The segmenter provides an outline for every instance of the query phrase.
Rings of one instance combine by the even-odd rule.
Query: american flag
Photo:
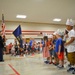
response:
[[[2,35],[5,40],[5,27],[4,18],[4,14],[2,14]]]

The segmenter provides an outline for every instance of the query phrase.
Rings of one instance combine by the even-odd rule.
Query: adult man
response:
[[[0,62],[1,62],[5,61],[3,59],[3,46],[4,48],[3,40],[1,34],[1,30],[0,32]]]

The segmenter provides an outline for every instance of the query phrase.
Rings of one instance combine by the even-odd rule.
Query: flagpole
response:
[[[4,14],[2,14],[2,33],[3,41],[5,42],[6,41],[5,34],[5,23],[4,18]]]

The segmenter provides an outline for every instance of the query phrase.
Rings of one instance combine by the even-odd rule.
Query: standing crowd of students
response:
[[[47,36],[46,34],[44,37],[44,48],[43,52],[44,62],[47,64],[52,64],[52,63],[57,66],[57,68],[61,69],[64,68],[64,53],[66,50],[66,55],[68,60],[70,64],[69,69],[68,67],[67,72],[72,72],[70,73],[75,74],[75,35],[74,24],[72,20],[73,19],[68,19],[66,23],[66,28],[64,33],[59,29],[51,35]],[[52,61],[52,55],[54,57],[54,61]]]

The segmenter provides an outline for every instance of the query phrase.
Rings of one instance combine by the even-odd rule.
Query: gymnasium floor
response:
[[[0,75],[73,75],[70,73],[66,72],[67,66],[66,67],[67,63],[65,64],[65,68],[63,69],[59,69],[55,66],[52,64],[47,64],[43,63],[42,54],[35,54],[34,56],[30,56],[30,55],[23,57],[18,57],[20,56],[15,57],[10,55],[4,55],[4,59],[5,61],[4,62],[0,62]]]

